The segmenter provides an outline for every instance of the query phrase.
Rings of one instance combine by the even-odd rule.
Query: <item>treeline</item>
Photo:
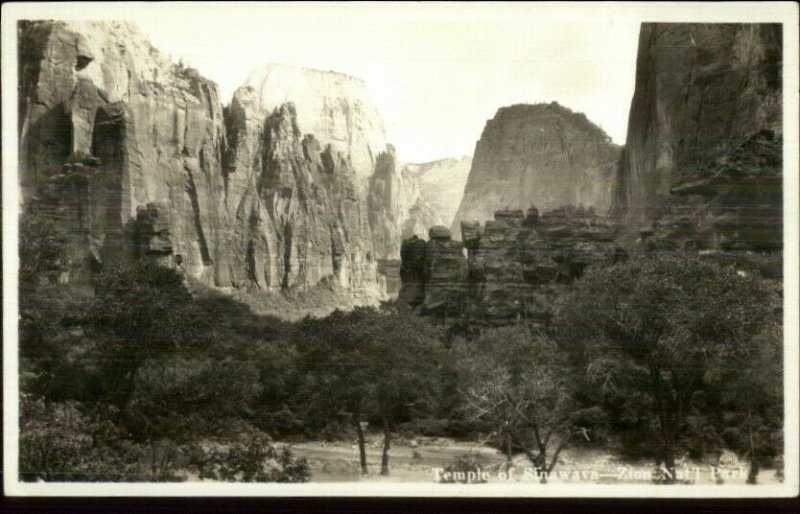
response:
[[[25,214],[21,223],[20,317],[20,473],[26,480],[179,480],[189,478],[253,481],[308,481],[309,465],[272,440],[328,439],[357,441],[361,453],[360,472],[368,474],[364,430],[379,432],[383,438],[382,474],[390,473],[391,444],[398,435],[445,436],[484,442],[512,457],[523,452],[538,470],[552,472],[564,447],[590,445],[627,458],[649,458],[667,470],[662,480],[670,482],[678,457],[712,458],[728,448],[750,462],[753,482],[761,465],[779,466],[783,446],[781,284],[708,261],[676,258],[641,258],[589,270],[560,301],[554,321],[547,327],[516,325],[486,329],[465,341],[428,319],[404,314],[390,304],[291,323],[253,315],[246,307],[223,296],[192,297],[181,274],[145,261],[126,266],[107,265],[96,276],[93,297],[72,296],[56,279],[64,265],[63,240],[47,221]]]

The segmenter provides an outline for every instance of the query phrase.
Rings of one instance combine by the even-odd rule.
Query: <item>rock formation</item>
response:
[[[236,165],[228,168],[226,206],[239,222],[234,224],[230,250],[234,263],[230,271],[234,283],[248,283],[267,291],[298,288],[307,289],[331,278],[352,293],[366,297],[378,297],[381,291],[378,281],[364,192],[349,159],[310,135],[302,136],[293,102],[284,104],[262,119],[256,115],[248,115],[247,107],[234,103],[231,116],[244,115],[232,121],[236,136],[230,149]]]
[[[370,181],[370,220],[376,240],[377,253],[382,257],[379,261],[379,272],[386,278],[387,293],[393,296],[399,293],[401,285],[400,274],[401,262],[398,241],[415,235],[423,237],[428,233],[428,228],[439,225],[449,227],[460,202],[472,158],[444,159],[421,164],[403,164],[400,173],[395,172],[398,167],[394,154],[391,150],[385,157],[385,164],[380,160]]]
[[[767,129],[780,136],[782,126],[781,71],[781,26],[777,24],[692,24],[644,23],[640,31],[635,90],[630,111],[626,146],[616,182],[612,211],[633,223],[646,224],[660,216],[659,212],[669,200],[670,191],[674,184],[713,165],[759,131]]]
[[[616,182],[612,213],[625,223],[617,242],[634,251],[673,252],[703,256],[742,267],[754,267],[767,276],[778,278],[782,275],[782,78],[781,25],[768,24],[643,24],[640,35],[635,91],[630,111],[627,141]]]
[[[591,207],[602,213],[610,206],[612,184],[620,150],[601,129],[588,120],[583,114],[574,112],[553,102],[549,104],[517,105],[501,108],[492,120],[488,121],[476,146],[472,164],[461,204],[452,225],[453,234],[459,235],[462,221],[487,221],[497,209],[524,209],[533,203],[545,211],[567,205]]]
[[[259,123],[276,109],[289,102],[294,103],[298,125],[304,133],[313,134],[324,150],[330,144],[332,156],[340,155],[349,161],[358,178],[367,179],[373,174],[379,155],[387,151],[387,143],[382,119],[370,99],[365,83],[361,80],[344,74],[277,64],[271,64],[250,74],[242,86],[235,92],[231,107],[232,113],[244,108],[247,120]],[[256,157],[247,151],[244,141],[239,140],[237,165],[247,165],[249,159]]]
[[[369,101],[363,82],[340,74],[272,65],[254,73],[236,93],[229,108],[223,110],[216,85],[189,68],[167,61],[131,24],[112,22],[25,22],[20,25],[20,176],[26,208],[43,212],[69,234],[73,281],[88,282],[90,269],[107,261],[145,255],[184,269],[188,276],[206,285],[264,293],[340,286],[344,293],[364,304],[373,302],[384,295],[383,280],[377,270],[380,257],[398,257],[404,213],[403,190],[415,198],[414,183],[402,184],[402,174],[391,146],[386,144],[382,121]]]
[[[619,258],[620,254],[614,242],[615,229],[591,210],[569,207],[540,213],[536,208],[529,208],[525,214],[522,210],[500,210],[483,225],[477,222],[461,222],[462,242],[452,241],[446,227],[431,227],[427,243],[416,235],[405,240],[402,248],[401,289],[398,299],[400,304],[419,313],[451,321],[456,320],[471,325],[489,325],[513,322],[523,319],[534,323],[545,324],[552,314],[555,297],[589,265]]]
[[[400,244],[402,240],[405,225],[411,214],[413,206],[418,203],[420,196],[419,180],[398,163],[394,148],[390,144],[385,152],[380,154],[376,163],[374,172],[369,180],[368,208],[373,239],[377,255],[383,260],[398,260],[400,255]]]
[[[738,264],[756,264],[762,274],[779,278],[782,273],[782,249],[783,245],[782,222],[782,138],[765,128],[749,138],[731,153],[719,159],[712,166],[697,169],[674,182],[670,190],[671,196],[663,202],[657,219],[639,230],[639,246],[650,252],[671,251],[694,253]]]
[[[386,142],[382,120],[371,103],[364,82],[346,75],[281,65],[271,65],[253,73],[235,93],[227,116],[229,149],[226,170],[229,206],[252,204],[251,209],[261,201],[250,198],[255,194],[263,200],[263,192],[252,191],[254,176],[257,183],[269,164],[264,157],[264,148],[270,145],[279,148],[266,132],[265,121],[292,102],[293,131],[298,139],[304,133],[302,152],[294,141],[295,151],[271,157],[286,178],[267,187],[293,190],[298,197],[294,203],[306,206],[324,196],[325,207],[313,216],[302,209],[291,215],[292,221],[283,220],[284,216],[272,211],[267,215],[278,222],[267,232],[281,234],[281,226],[304,224],[307,228],[295,232],[294,239],[316,231],[319,235],[316,242],[303,248],[297,259],[315,261],[304,264],[297,262],[295,269],[317,270],[301,282],[313,284],[328,273],[339,274],[340,264],[329,266],[331,251],[342,262],[340,283],[349,289],[373,288],[369,276],[375,274],[378,260],[399,257],[402,221],[407,215],[407,196],[414,196],[413,185],[404,180],[393,147]],[[256,259],[265,262],[275,245],[265,242],[252,244],[254,255],[264,255]]]
[[[173,254],[181,256],[192,275],[210,283],[219,279],[219,271],[227,266],[225,254],[225,233],[230,221],[219,206],[224,195],[224,180],[220,172],[224,135],[223,116],[216,85],[191,70],[165,60],[132,24],[113,22],[21,22],[20,27],[20,180],[26,207],[50,212],[68,232],[76,279],[87,264],[98,264],[110,257],[135,253],[131,231],[138,209],[156,201],[161,207],[159,217],[167,221]]]
[[[403,227],[403,239],[415,234],[423,236],[428,228],[437,225],[451,226],[463,196],[472,161],[471,156],[465,156],[460,159],[449,158],[420,164],[404,164],[404,170],[418,185],[419,190],[417,199],[410,208]]]

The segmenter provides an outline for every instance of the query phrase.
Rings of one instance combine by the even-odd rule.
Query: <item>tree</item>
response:
[[[59,231],[54,222],[37,213],[27,210],[23,210],[20,217],[19,236],[19,250],[20,264],[19,279],[23,294],[31,287],[37,285],[38,281],[48,274],[61,272],[66,266],[66,235]]]
[[[583,408],[574,398],[576,382],[575,372],[556,345],[542,334],[530,331],[524,324],[485,331],[471,344],[472,355],[462,362],[463,397],[466,410],[476,419],[490,422],[495,429],[494,433],[506,454],[507,466],[511,468],[514,450],[519,449],[529,458],[543,484],[556,465],[561,452],[576,436],[588,440],[592,424],[597,422],[596,410]]]
[[[147,260],[141,260],[129,265],[107,265],[96,277],[96,296],[87,313],[79,320],[100,343],[101,359],[104,363],[105,385],[110,401],[122,410],[130,399],[133,389],[136,372],[147,359],[165,355],[207,341],[214,341],[209,319],[193,302],[180,273]]]
[[[297,334],[298,351],[303,357],[308,374],[304,389],[309,403],[316,406],[319,412],[331,414],[344,411],[357,434],[362,474],[368,474],[362,422],[370,416],[380,420],[384,438],[380,474],[389,475],[389,453],[391,445],[391,433],[398,413],[424,404],[434,395],[437,384],[437,356],[442,346],[438,336],[438,330],[422,319],[390,310],[359,308],[349,313],[336,312],[322,320],[305,319],[300,324]]]
[[[604,267],[591,268],[575,285],[573,293],[566,299],[556,322],[556,329],[560,342],[586,370],[588,376],[606,396],[616,396],[616,401],[627,403],[627,392],[650,421],[641,428],[653,427],[658,463],[663,463],[667,483],[674,480],[676,452],[686,446],[684,439],[689,415],[703,416],[693,403],[708,385],[707,372],[714,366],[731,369],[744,363],[754,348],[753,336],[775,320],[780,307],[780,292],[774,283],[709,261],[672,257],[642,257]]]
[[[746,457],[750,463],[748,483],[756,483],[762,457],[782,452],[783,410],[782,394],[783,384],[782,347],[782,326],[774,322],[754,336],[752,344],[726,359],[722,359],[708,371],[706,379],[718,394],[726,423],[721,428],[721,438],[727,445]]]

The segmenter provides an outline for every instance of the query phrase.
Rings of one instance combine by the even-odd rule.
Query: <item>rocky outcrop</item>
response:
[[[768,129],[779,137],[782,125],[781,25],[776,24],[694,24],[644,23],[640,31],[635,90],[630,111],[626,145],[615,187],[613,212],[634,224],[645,226],[661,216],[670,203],[670,191],[676,184],[714,165],[759,131]]]
[[[73,247],[72,260],[76,280],[86,265],[99,264],[109,258],[134,255],[132,229],[139,208],[155,202],[165,206],[161,214],[169,222],[172,251],[181,256],[192,275],[211,283],[219,266],[225,266],[224,235],[230,220],[218,206],[224,195],[224,181],[220,171],[224,135],[223,116],[216,85],[191,70],[165,60],[133,25],[116,22],[23,22],[20,26],[20,180],[26,207],[50,212],[67,232]]]
[[[417,204],[420,194],[419,185],[417,179],[398,163],[394,148],[388,144],[387,151],[379,154],[374,171],[369,180],[367,205],[369,213],[370,227],[372,231],[376,254],[381,260],[399,259],[400,253],[400,245],[403,236],[405,223],[410,216],[412,206]]]
[[[696,253],[720,260],[733,262],[740,266],[748,263],[757,265],[762,274],[779,278],[782,273],[782,138],[765,129],[753,135],[727,156],[721,158],[712,166],[696,169],[672,184],[670,197],[662,204],[658,218],[639,230],[638,246],[647,251],[675,251],[683,253]]]
[[[471,156],[465,156],[460,159],[449,158],[420,164],[404,164],[404,170],[418,185],[418,195],[415,202],[411,206],[403,225],[403,239],[415,234],[423,236],[428,228],[437,225],[451,226],[463,196],[472,161]]]
[[[414,311],[450,321],[458,320],[469,325],[495,325],[524,320],[544,325],[551,318],[555,298],[591,264],[618,259],[624,256],[614,243],[615,228],[591,210],[569,207],[540,213],[536,208],[496,211],[493,219],[482,225],[477,222],[462,222],[462,242],[451,241],[449,230],[444,227],[431,227],[428,243],[416,236],[403,242],[401,278],[403,285],[398,298],[399,303]]]
[[[295,106],[297,123],[304,133],[314,134],[323,149],[331,146],[330,154],[334,157],[338,155],[349,161],[356,175],[365,180],[373,174],[379,155],[387,151],[387,143],[382,119],[370,99],[366,85],[362,80],[344,74],[278,64],[270,64],[250,74],[243,85],[235,92],[230,111],[236,113],[243,109],[248,121],[259,124],[276,109],[291,101]],[[248,144],[253,142],[241,137],[235,126],[232,136],[237,148],[236,167],[247,167],[255,156]]]
[[[325,146],[312,135],[302,135],[294,104],[289,103],[281,106],[254,127],[248,123],[244,126],[248,155],[255,155],[255,161],[248,167],[241,166],[228,173],[227,206],[240,222],[234,225],[229,251],[233,257],[229,275],[234,284],[245,284],[267,291],[310,288],[329,279],[333,279],[351,293],[364,299],[381,297],[382,289],[378,277],[364,197],[349,159]],[[238,145],[230,149],[239,164]]]
[[[357,303],[371,303],[384,296],[383,280],[376,269],[379,254],[399,254],[402,217],[393,183],[400,172],[391,148],[385,142],[382,123],[367,98],[363,82],[339,74],[272,66],[253,74],[224,112],[215,85],[195,71],[164,59],[131,24],[111,22],[27,22],[20,26],[20,176],[27,209],[39,210],[56,220],[69,236],[73,280],[89,281],[89,271],[110,260],[147,256],[182,268],[192,279],[214,287],[260,293],[309,290],[318,286],[335,288]],[[370,202],[387,208],[370,215]]]
[[[370,101],[363,81],[342,74],[278,65],[272,65],[253,73],[236,92],[227,114],[229,147],[226,172],[229,205],[247,206],[246,210],[258,209],[266,190],[255,191],[250,184],[263,182],[266,163],[264,148],[275,143],[265,131],[265,121],[287,105],[280,102],[290,101],[295,133],[304,135],[302,150],[272,156],[273,167],[294,172],[280,171],[285,180],[269,185],[271,189],[281,187],[298,195],[290,221],[274,212],[256,218],[280,220],[262,229],[249,229],[242,242],[259,262],[267,262],[275,247],[282,245],[281,226],[305,227],[294,231],[294,238],[317,234],[296,254],[301,261],[313,260],[305,264],[298,262],[293,268],[306,270],[302,278],[292,279],[292,283],[313,284],[327,274],[336,277],[339,284],[351,291],[374,297],[382,295],[385,281],[391,294],[397,290],[395,260],[399,258],[402,224],[408,215],[408,206],[418,194],[415,182],[403,174],[393,147],[386,143],[382,121]],[[280,260],[283,253],[279,249],[272,261]],[[308,211],[308,205],[317,205],[315,212]],[[265,232],[273,235],[251,237]]]
[[[577,205],[603,212],[610,206],[612,184],[620,150],[601,129],[588,120],[583,114],[574,112],[553,102],[549,104],[517,105],[501,108],[492,120],[488,121],[476,146],[471,168],[462,200],[452,225],[455,236],[460,235],[462,221],[487,221],[497,209],[524,209],[533,203],[546,211],[566,205]]]

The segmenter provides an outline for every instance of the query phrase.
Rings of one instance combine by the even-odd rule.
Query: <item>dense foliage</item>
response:
[[[190,294],[185,276],[146,261],[106,265],[95,275],[93,296],[76,294],[58,278],[64,269],[64,236],[43,218],[24,218],[21,228],[20,351],[20,474],[24,480],[178,480],[202,478],[230,481],[303,481],[311,478],[309,465],[279,441],[346,439],[359,447],[361,473],[369,473],[364,440],[371,433],[382,439],[381,474],[389,474],[392,443],[399,437],[447,436],[493,445],[511,459],[523,454],[546,479],[568,446],[590,446],[627,458],[648,458],[672,470],[679,455],[712,460],[728,450],[750,461],[752,482],[761,466],[775,465],[782,453],[782,351],[779,284],[711,262],[673,258],[644,258],[589,269],[562,300],[553,324],[545,328],[524,324],[484,329],[467,342],[447,334],[447,328],[397,310],[390,304],[290,323],[253,314],[247,307],[221,294]],[[468,456],[447,469],[473,469],[477,464]]]
[[[723,433],[751,431],[756,410],[768,433],[781,431],[781,345],[778,329],[781,319],[780,289],[775,283],[707,261],[669,257],[637,259],[589,271],[566,300],[558,325],[561,344],[596,388],[595,401],[611,414],[624,452],[648,455],[674,471],[676,455],[686,451],[697,456],[723,448]],[[755,441],[748,452],[754,467],[758,458]],[[746,421],[730,423],[744,415]]]

